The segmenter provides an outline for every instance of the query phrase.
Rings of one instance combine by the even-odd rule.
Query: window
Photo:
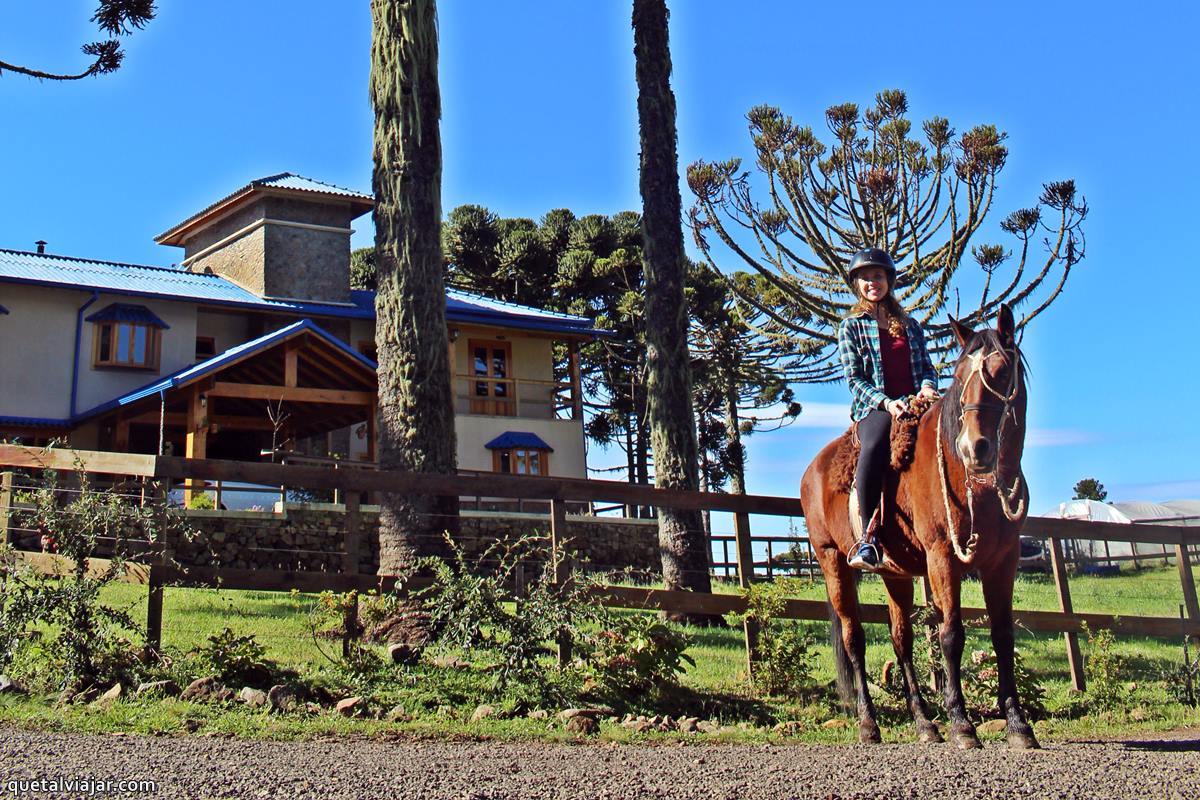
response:
[[[157,369],[161,344],[159,329],[148,325],[122,322],[100,322],[96,327],[94,366],[101,367],[120,367],[144,369]]]
[[[526,449],[502,449],[493,451],[494,472],[524,475],[549,475],[548,465],[549,454],[546,450]]]
[[[93,367],[131,368],[136,369],[158,369],[161,347],[161,331],[170,327],[145,306],[115,303],[88,317],[87,321],[95,323]]]
[[[216,345],[214,337],[202,336],[197,336],[195,347],[195,360],[198,362],[207,360],[213,358],[216,354]]]
[[[377,352],[377,346],[375,340],[359,340],[357,349],[360,353],[370,359],[377,362],[378,361]]]
[[[470,413],[509,416],[515,415],[516,410],[514,384],[511,378],[511,343],[502,341],[470,340],[468,344],[471,364],[470,373],[474,379],[471,383],[471,394]]]

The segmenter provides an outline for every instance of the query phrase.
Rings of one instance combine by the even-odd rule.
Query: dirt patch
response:
[[[1132,741],[1053,744],[1040,751],[1018,752],[991,741],[980,751],[960,752],[948,746],[890,745],[871,747],[812,745],[566,745],[530,743],[367,741],[262,742],[195,737],[96,736],[31,732],[0,726],[0,787],[13,780],[73,777],[157,780],[157,796],[188,798],[217,797],[354,798],[369,797],[474,798],[731,798],[1010,798],[1187,798],[1200,796],[1200,737],[1193,731]]]

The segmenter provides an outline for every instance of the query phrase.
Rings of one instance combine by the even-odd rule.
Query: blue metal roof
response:
[[[367,319],[375,319],[375,291],[352,290],[349,305],[261,298],[217,275],[194,273],[180,269],[102,261],[48,254],[0,249],[0,281],[83,290],[95,290],[113,294],[141,297],[152,297],[211,306],[242,307],[298,316]],[[449,288],[447,292],[447,318],[449,322],[466,323],[595,336],[608,333],[592,328],[588,319],[494,300]]]
[[[185,368],[145,386],[94,407],[73,417],[70,423],[75,424],[91,417],[128,405],[144,398],[180,387],[227,367],[245,356],[268,349],[286,340],[307,332],[311,332],[350,357],[372,372],[378,368],[376,363],[318,326],[310,320],[304,319],[256,339],[234,347],[210,359]]]
[[[288,172],[278,174],[250,181],[249,187],[268,187],[342,195],[374,202],[373,196]]]
[[[522,432],[508,431],[485,444],[485,449],[539,449],[553,452],[553,448],[538,436],[530,432]]]
[[[85,321],[94,322],[119,322],[144,325],[168,330],[170,326],[145,306],[132,304],[114,303],[87,317]]]
[[[287,172],[256,179],[192,215],[155,238],[160,243],[176,245],[184,244],[177,236],[198,221],[215,213],[224,214],[255,194],[265,189],[338,196],[345,198],[355,207],[354,217],[366,213],[374,204],[373,196]]]

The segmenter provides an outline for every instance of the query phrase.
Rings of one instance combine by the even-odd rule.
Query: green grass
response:
[[[125,731],[143,733],[205,732],[278,739],[331,735],[399,733],[410,736],[564,739],[566,734],[558,723],[521,719],[468,723],[475,701],[418,715],[414,721],[396,724],[367,720],[347,720],[332,714],[280,716],[252,710],[169,701],[126,701],[105,709],[73,705],[47,715],[48,697],[0,698],[0,720],[31,727],[96,732]],[[1070,689],[1063,637],[1018,631],[1018,649],[1047,692],[1052,719],[1038,723],[1038,735],[1050,739],[1129,735],[1141,731],[1200,725],[1200,712],[1169,702],[1162,684],[1162,672],[1183,660],[1180,642],[1146,638],[1118,637],[1116,651],[1127,659],[1126,679],[1134,685],[1127,710],[1115,716],[1077,715],[1078,697]],[[275,662],[311,675],[328,672],[339,643],[313,637],[309,613],[316,596],[280,593],[166,588],[164,607],[164,648],[177,656],[203,644],[206,638],[229,626],[238,635],[254,635]],[[1177,616],[1181,593],[1175,568],[1125,572],[1118,576],[1071,578],[1076,610],[1119,615]],[[684,685],[711,699],[705,702],[712,718],[722,717],[719,696],[737,705],[754,700],[745,682],[745,658],[740,628],[690,630],[693,642],[688,652],[697,664],[682,677]],[[825,701],[806,704],[771,703],[769,717],[801,719],[808,723],[802,741],[851,742],[854,729],[826,730],[818,725],[838,713]],[[1056,610],[1057,598],[1051,577],[1022,574],[1015,591],[1018,609]],[[146,587],[116,584],[104,588],[104,602],[145,619]],[[878,676],[885,661],[894,657],[887,631],[883,625],[867,625],[867,661],[870,674]],[[827,683],[833,679],[827,622],[801,622],[817,639],[816,680]],[[903,711],[885,697],[882,701],[886,740],[912,741],[911,727]],[[774,741],[768,728],[730,729],[708,739],[739,741]],[[800,579],[792,583],[799,598],[824,599],[822,583]],[[884,602],[882,582],[867,576],[860,589],[863,602]],[[969,627],[966,651],[990,648],[987,630]],[[978,582],[968,581],[963,588],[964,605],[982,606]],[[634,736],[620,727],[605,726],[602,737],[624,742]],[[673,738],[665,735],[640,735],[639,739]],[[717,591],[736,591],[722,582]]]

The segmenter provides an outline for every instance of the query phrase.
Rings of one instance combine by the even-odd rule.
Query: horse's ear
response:
[[[1011,307],[1006,303],[1002,303],[1000,308],[997,320],[997,328],[1001,341],[1007,346],[1011,346],[1015,340],[1015,325],[1013,313]]]
[[[960,347],[965,347],[974,334],[973,330],[950,316],[949,321]]]

